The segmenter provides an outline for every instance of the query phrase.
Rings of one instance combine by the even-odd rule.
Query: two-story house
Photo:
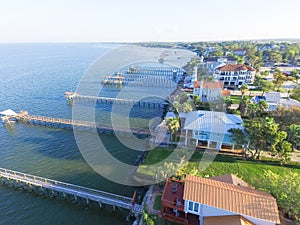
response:
[[[201,145],[211,149],[221,150],[223,148],[230,149],[234,152],[234,143],[231,139],[231,133],[228,131],[232,128],[235,128],[243,130],[242,123],[243,125],[243,121],[240,116],[232,114],[225,114],[224,112],[206,111],[193,111],[183,115],[184,125],[183,129],[185,130],[185,145],[190,145],[192,139],[195,141],[195,145],[197,146]]]
[[[237,62],[235,58],[231,56],[223,56],[221,57],[210,57],[202,58],[202,59],[199,65],[199,68],[203,68],[208,70],[208,72],[214,72],[217,67],[223,66],[227,64],[237,64]]]
[[[224,88],[238,88],[243,85],[246,84],[251,84],[254,82],[256,71],[254,68],[246,65],[240,64],[235,64],[237,65],[232,64],[228,64],[221,67],[216,68],[216,69],[213,75],[216,80],[221,81],[224,83]]]
[[[195,176],[187,175],[185,181],[178,181],[171,179],[167,179],[162,198],[162,215],[164,219],[181,224],[189,225],[271,225],[280,224],[278,208],[275,198],[266,192],[255,189],[239,178],[231,174],[207,178],[203,178]]]
[[[196,81],[194,82],[193,91],[193,95],[199,96],[200,97],[200,101],[205,102],[210,102],[222,99],[223,95],[223,91],[222,93],[223,87],[223,82],[204,81]]]

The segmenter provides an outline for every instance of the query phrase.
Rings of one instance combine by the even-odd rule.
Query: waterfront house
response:
[[[182,119],[184,119],[185,140],[185,145],[191,145],[193,140],[196,146],[206,147],[212,149],[221,150],[222,148],[226,149],[230,149],[234,152],[234,143],[231,139],[231,133],[228,131],[232,128],[235,128],[243,130],[242,123],[243,125],[243,121],[240,116],[232,114],[225,114],[224,112],[204,111],[191,111],[193,112],[186,113]]]
[[[202,59],[199,65],[200,68],[203,68],[208,70],[208,72],[214,72],[217,67],[223,66],[229,64],[237,64],[237,62],[235,58],[231,56],[224,56],[220,57],[207,57]]]
[[[187,175],[185,181],[179,181],[171,179],[167,179],[162,197],[162,215],[164,219],[181,224],[188,225],[217,225],[221,224],[226,225],[271,225],[280,224],[278,208],[275,198],[266,192],[255,189],[239,178],[231,174],[207,178],[203,178],[195,176]]]
[[[222,99],[223,95],[222,96],[223,82],[204,81],[195,81],[193,87],[193,95],[199,96],[200,97],[200,101],[205,102],[210,102]]]
[[[221,67],[216,68],[216,69],[213,75],[215,79],[224,83],[224,88],[228,88],[235,89],[245,84],[251,84],[254,82],[256,71],[255,69],[249,66],[242,64],[228,64]]]

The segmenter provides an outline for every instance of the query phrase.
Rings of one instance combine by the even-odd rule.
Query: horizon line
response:
[[[171,40],[165,40],[159,41],[155,40],[141,41],[28,41],[4,42],[0,42],[0,44],[63,44],[74,43],[72,44],[79,43],[88,43],[95,44],[99,43],[106,44],[134,44],[155,43],[190,43],[211,42],[233,42],[238,41],[236,42],[247,41],[296,41],[300,41],[300,37],[296,38],[265,38],[245,39],[235,39],[205,40],[197,40],[185,41],[175,40],[177,41]]]

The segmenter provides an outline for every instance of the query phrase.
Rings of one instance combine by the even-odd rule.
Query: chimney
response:
[[[194,80],[197,81],[197,66],[194,67],[194,72],[193,77],[194,75]]]

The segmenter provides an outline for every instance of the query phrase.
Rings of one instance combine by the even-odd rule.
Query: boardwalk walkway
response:
[[[10,182],[14,181],[17,183],[35,187],[52,191],[52,192],[61,193],[63,197],[71,196],[76,200],[79,198],[85,199],[85,200],[88,205],[91,200],[99,204],[99,207],[102,207],[102,204],[111,205],[115,208],[115,207],[119,207],[125,209],[131,210],[132,212],[140,214],[142,211],[142,207],[135,203],[135,199],[122,196],[110,193],[88,188],[76,185],[70,184],[36,176],[2,168],[0,168],[0,178]]]
[[[102,97],[90,96],[80,95],[76,93],[72,92],[65,92],[65,97],[68,102],[78,101],[81,102],[93,102],[102,104],[106,104],[133,105],[138,107],[155,108],[163,108],[167,107],[168,103],[164,102],[148,101],[139,100],[133,99],[113,98],[109,97]]]
[[[127,129],[123,127],[114,127],[102,125],[98,123],[94,122],[86,121],[81,121],[61,118],[57,118],[47,117],[43,116],[29,115],[27,111],[21,111],[20,113],[14,116],[6,116],[2,118],[2,122],[5,124],[9,124],[11,120],[12,121],[21,122],[27,124],[50,127],[56,128],[60,128],[71,129],[75,126],[80,127],[91,128],[96,127],[99,133],[115,132],[124,133],[132,133],[136,135],[145,135],[147,136],[151,134],[150,130],[149,129],[141,128],[132,128],[131,126],[130,130]]]

